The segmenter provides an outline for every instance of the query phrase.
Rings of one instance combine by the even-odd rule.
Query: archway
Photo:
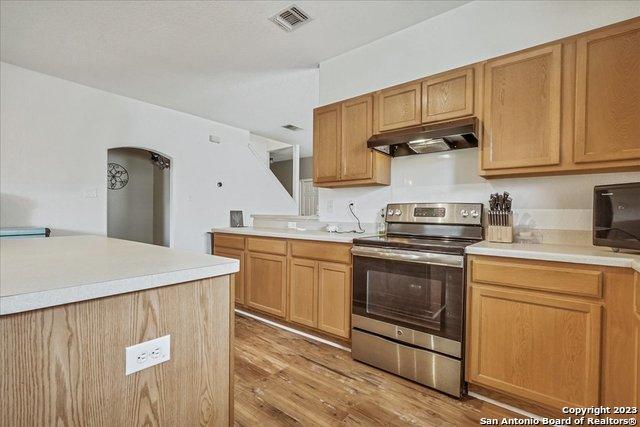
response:
[[[156,152],[145,149],[132,147],[121,147],[108,149],[107,180],[107,235],[111,237],[170,247],[170,176],[171,161],[168,157]]]

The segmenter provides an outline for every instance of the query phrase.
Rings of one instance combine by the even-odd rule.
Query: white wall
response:
[[[143,150],[127,148],[120,148],[108,151],[108,162],[118,164],[127,170],[129,180],[122,189],[107,189],[107,236],[146,243],[154,243],[154,171],[155,167],[150,160],[148,152]]]
[[[229,209],[243,209],[247,218],[254,213],[296,214],[297,210],[295,203],[273,176],[249,149],[249,132],[190,115],[91,88],[8,64],[1,63],[0,71],[0,225],[36,225],[52,227],[54,235],[77,233],[106,234],[107,221],[106,166],[108,148],[127,146],[147,148],[169,156],[172,161],[171,198],[171,247],[203,252],[208,250],[207,230],[215,226],[229,226]],[[218,135],[222,141],[221,145],[208,142],[208,134]],[[216,182],[224,182],[219,189]]]
[[[525,48],[640,15],[640,2],[636,1],[533,1],[475,1],[341,55],[320,63],[320,101],[322,105]],[[319,189],[321,219],[325,221],[339,221],[352,220],[346,205],[350,199],[356,201],[358,212],[364,222],[374,222],[377,212],[388,202],[451,201],[486,202],[491,192],[507,190],[513,195],[517,222],[539,228],[590,230],[593,185],[619,182],[640,181],[640,173],[600,174],[569,176],[486,180],[478,176],[477,148],[443,154],[423,155],[393,159],[392,164],[392,183],[389,188]]]

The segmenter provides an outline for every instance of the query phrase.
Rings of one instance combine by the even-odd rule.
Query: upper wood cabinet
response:
[[[575,163],[633,159],[640,159],[640,19],[628,24],[605,29],[579,37],[576,42],[576,95],[575,138]]]
[[[484,76],[484,127],[482,157],[482,169],[515,168],[559,164],[560,157],[561,99],[562,99],[561,78],[562,44],[555,44],[506,56],[486,62]]]
[[[474,72],[473,68],[467,68],[446,73],[425,79],[422,83],[422,123],[428,123],[453,119],[462,117],[472,115],[474,111]]]
[[[421,111],[421,94],[422,86],[421,82],[414,82],[382,90],[376,93],[375,98],[375,109],[376,131],[381,132],[397,129],[420,124],[422,120]]]
[[[341,104],[333,104],[328,106],[322,107],[314,110],[313,137],[313,158],[314,180],[315,183],[338,181],[340,180],[341,132],[342,128],[341,121]]]
[[[319,108],[314,111],[314,185],[325,187],[342,187],[372,185],[388,185],[390,181],[390,157],[367,147],[367,142],[373,133],[373,95],[366,95],[346,101]]]
[[[348,180],[369,179],[373,177],[373,155],[372,150],[367,147],[367,140],[373,135],[373,96],[368,95],[341,103],[341,110],[342,125],[341,134],[341,157],[340,161],[341,167],[341,180]]]

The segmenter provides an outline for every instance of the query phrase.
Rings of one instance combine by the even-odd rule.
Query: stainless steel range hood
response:
[[[477,147],[478,143],[477,135],[478,129],[478,120],[475,116],[437,124],[416,126],[411,128],[388,132],[372,136],[368,141],[368,147],[381,151],[394,157],[445,151],[467,148]]]

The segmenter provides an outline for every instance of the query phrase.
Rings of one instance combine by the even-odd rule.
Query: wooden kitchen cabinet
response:
[[[419,125],[422,120],[422,115],[421,110],[422,100],[421,96],[422,90],[422,82],[412,82],[382,90],[376,93],[375,98],[375,127],[376,133],[398,129],[411,126]]]
[[[250,307],[277,317],[286,318],[287,257],[283,255],[278,255],[248,251],[246,261],[246,304]]]
[[[558,413],[564,406],[637,406],[640,398],[640,349],[636,344],[640,339],[640,278],[632,269],[579,264],[470,255],[468,259],[467,274],[466,378],[476,392],[478,387],[516,401],[516,406],[538,405]]]
[[[449,120],[472,115],[474,112],[474,69],[470,67],[465,69],[448,72],[425,79],[422,83],[422,123],[430,123],[445,120]]]
[[[318,268],[319,275],[318,286],[318,329],[331,334],[345,338],[349,338],[350,334],[351,292],[351,267],[347,265],[334,263],[320,262]]]
[[[341,113],[342,109],[340,104],[334,104],[323,107],[314,110],[313,125],[313,159],[314,183],[335,182],[340,180],[341,138],[342,123],[341,120]]]
[[[292,322],[315,328],[317,327],[317,306],[318,284],[318,263],[312,260],[304,259],[291,258],[290,262],[289,293],[289,315],[288,319]]]
[[[627,24],[593,32],[578,38],[576,44],[576,87],[575,142],[574,159],[576,163],[601,162],[620,160],[640,159],[640,19]]]
[[[341,103],[342,110],[341,115],[342,120],[341,139],[341,154],[340,159],[341,171],[340,180],[348,180],[369,179],[373,177],[373,151],[367,147],[367,141],[373,134],[373,96],[369,95]]]
[[[367,147],[367,142],[373,133],[373,95],[365,95],[353,99],[323,107],[314,110],[314,185],[324,187],[343,187],[373,185],[390,185],[390,157]]]
[[[561,111],[562,89],[561,84],[562,44],[558,43],[486,61],[484,71],[484,129],[482,141],[482,170],[544,166],[560,164]]]
[[[557,408],[568,406],[589,406],[598,404],[599,381],[601,310],[601,304],[559,297],[544,296],[517,289],[505,290],[473,285],[471,293],[471,327],[473,331],[469,364],[469,381],[499,389],[508,393]]]
[[[238,304],[245,305],[244,271],[245,266],[244,257],[244,251],[239,249],[234,249],[224,248],[217,246],[214,249],[214,254],[220,256],[239,260],[240,268],[239,272],[235,274],[235,302]]]

